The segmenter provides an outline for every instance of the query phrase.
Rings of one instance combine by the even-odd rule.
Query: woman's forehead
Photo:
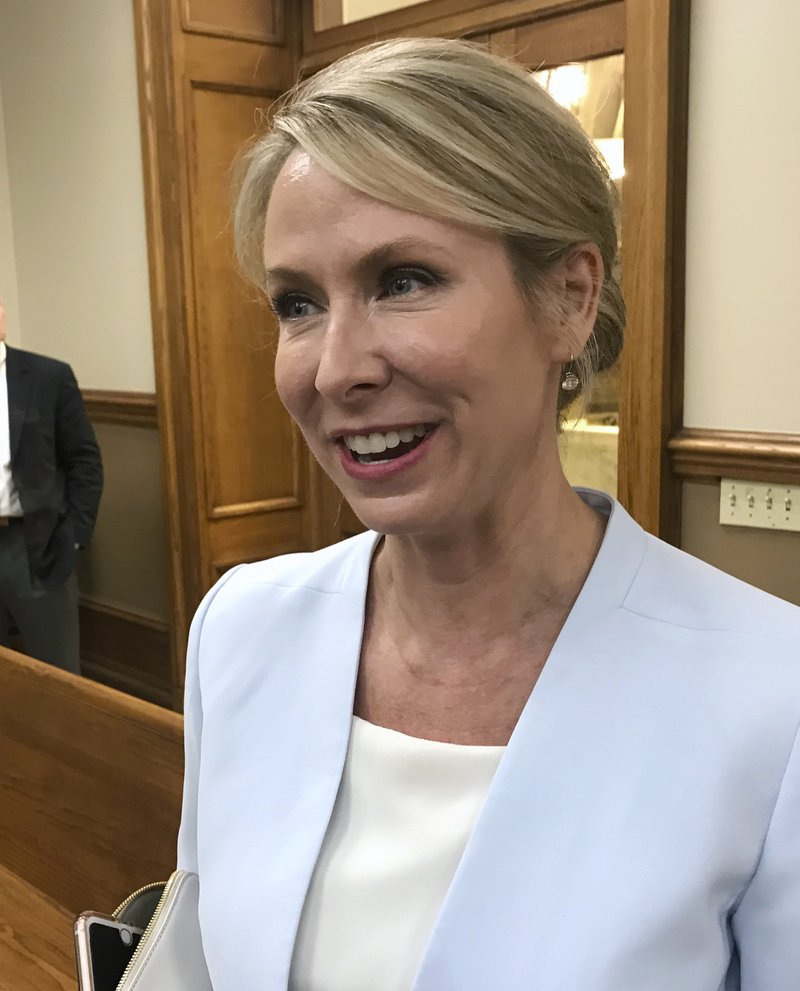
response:
[[[397,208],[372,197],[339,180],[303,151],[295,151],[284,164],[275,181],[268,206],[265,223],[266,231],[274,237],[308,232],[319,233],[330,227],[347,227],[357,217],[360,225],[374,217],[377,224],[384,223],[413,222],[424,219],[420,215]]]
[[[296,267],[298,261],[322,254],[329,254],[334,246],[337,257],[376,252],[388,245],[411,250],[415,245],[452,254],[461,255],[497,242],[496,236],[467,228],[462,225],[400,208],[371,197],[334,177],[304,152],[295,152],[287,160],[275,182],[265,219],[264,260],[267,269]]]

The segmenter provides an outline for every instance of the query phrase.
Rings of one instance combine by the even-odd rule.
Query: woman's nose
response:
[[[340,401],[384,388],[391,379],[390,365],[382,354],[375,329],[368,315],[350,312],[339,315],[331,313],[324,337],[317,370],[315,385],[318,392],[330,399]]]

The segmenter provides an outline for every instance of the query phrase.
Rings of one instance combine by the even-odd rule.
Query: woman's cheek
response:
[[[283,404],[291,415],[302,425],[303,409],[313,395],[316,375],[316,364],[306,348],[298,346],[299,342],[281,341],[278,346],[274,369],[276,389]]]

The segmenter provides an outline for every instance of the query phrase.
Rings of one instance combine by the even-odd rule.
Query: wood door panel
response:
[[[234,515],[275,507],[284,508],[300,505],[300,470],[293,427],[276,394],[274,379],[274,326],[270,314],[236,272],[230,225],[230,165],[239,149],[255,131],[257,112],[268,107],[269,97],[194,85],[191,91],[192,173],[192,233],[195,276],[196,331],[199,387],[199,411],[203,427],[207,512],[210,517]]]
[[[214,572],[212,579],[235,564],[260,560],[281,554],[309,550],[309,545],[305,514],[294,510],[288,509],[261,513],[235,518],[213,521],[210,528],[211,559]]]
[[[224,4],[216,0],[183,0],[181,12],[183,30],[226,37],[270,43],[280,43],[283,39],[282,16],[282,0],[225,0]]]
[[[625,44],[625,0],[617,0],[603,7],[568,13],[548,20],[521,25],[513,30],[514,35],[513,44],[509,44],[508,32],[504,32],[505,54],[510,55],[535,70],[571,62],[578,62],[623,51]]]
[[[185,76],[199,85],[211,85],[259,94],[270,92],[281,93],[293,83],[293,64],[291,56],[286,48],[270,47],[268,57],[264,56],[265,47],[233,39],[215,37],[199,34],[185,34],[182,38],[182,54]]]

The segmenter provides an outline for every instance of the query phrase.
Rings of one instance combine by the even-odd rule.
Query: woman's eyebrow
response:
[[[404,236],[381,244],[369,250],[354,263],[353,269],[360,274],[373,272],[391,262],[397,260],[397,256],[410,251],[435,251],[442,254],[445,249],[440,245],[418,237]],[[279,265],[265,269],[266,282],[275,280],[289,283],[316,284],[316,279],[308,272],[288,266]]]
[[[442,246],[418,237],[406,236],[391,240],[375,247],[369,251],[358,260],[355,267],[361,271],[373,271],[384,266],[390,262],[397,260],[397,256],[406,253],[418,251],[433,251],[442,252]],[[410,261],[416,259],[405,259]]]
[[[300,270],[284,266],[277,266],[265,269],[265,279],[267,283],[274,281],[283,281],[288,283],[299,282],[305,283],[311,281],[311,277],[306,273]]]

